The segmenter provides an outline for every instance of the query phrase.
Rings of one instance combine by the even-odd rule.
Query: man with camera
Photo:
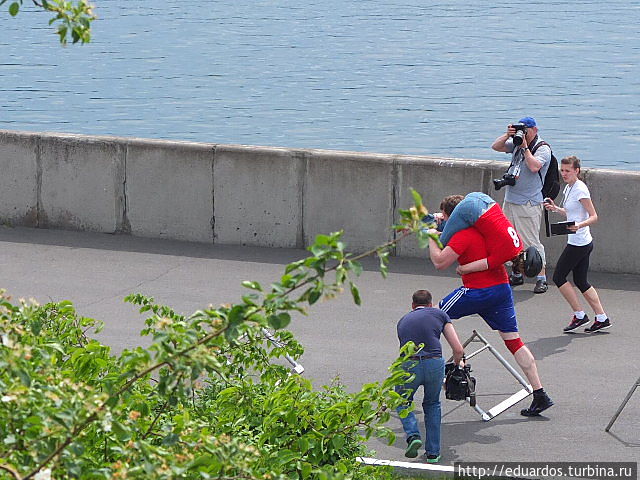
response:
[[[516,124],[508,125],[506,133],[497,138],[491,146],[495,151],[512,154],[511,165],[501,179],[494,180],[494,186],[496,190],[506,187],[503,209],[505,214],[509,219],[522,239],[525,247],[535,246],[543,259],[543,267],[536,279],[534,293],[545,293],[548,289],[546,274],[546,262],[544,246],[540,240],[540,229],[542,216],[544,212],[542,186],[551,158],[551,149],[538,135],[537,123],[533,117],[524,117]],[[513,286],[521,285],[525,282],[522,274],[513,271],[509,278],[509,283]]]

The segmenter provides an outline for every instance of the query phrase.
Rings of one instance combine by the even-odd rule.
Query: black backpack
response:
[[[558,161],[551,150],[551,158],[548,169],[543,180],[540,170],[538,171],[542,184],[542,192],[543,198],[550,198],[555,200],[560,191],[560,181],[559,183],[560,176],[559,174]],[[534,155],[538,148],[543,145],[547,145],[551,149],[550,145],[547,142],[541,141],[534,145],[534,146],[531,150],[531,154]]]

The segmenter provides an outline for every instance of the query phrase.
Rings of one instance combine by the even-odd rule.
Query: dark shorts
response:
[[[444,298],[439,304],[439,308],[449,315],[450,319],[457,319],[466,316],[477,314],[494,330],[505,332],[518,332],[516,316],[511,288],[508,283],[504,283],[490,287],[477,289],[472,289],[461,287],[455,290]]]

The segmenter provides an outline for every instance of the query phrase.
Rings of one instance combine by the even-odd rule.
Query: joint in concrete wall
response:
[[[297,151],[293,153],[293,157],[297,164],[297,169],[296,169],[299,187],[297,193],[297,200],[299,220],[297,226],[295,244],[296,248],[306,248],[305,241],[304,219],[305,211],[305,197],[304,193],[306,189],[306,183],[309,159],[308,154],[303,151]]]
[[[120,180],[122,190],[121,191],[121,195],[116,198],[116,209],[119,222],[116,227],[116,233],[131,234],[131,227],[128,215],[128,203],[127,180],[127,169],[128,143],[120,151],[121,160],[120,163],[120,170],[116,176],[116,184]],[[118,185],[116,185],[116,191],[118,191]]]
[[[36,142],[36,153],[35,157],[36,161],[36,204],[35,208],[36,212],[36,219],[35,217],[36,228],[46,228],[45,222],[42,221],[44,216],[44,212],[42,206],[42,172],[41,149],[41,140],[38,135]]]
[[[396,223],[396,211],[397,211],[399,202],[398,193],[400,182],[399,176],[400,174],[397,159],[393,159],[392,166],[392,174],[391,197],[391,209],[390,216],[392,225]],[[397,231],[393,228],[390,235],[390,240],[397,240]],[[391,256],[397,256],[397,247],[395,243],[391,250]]]
[[[211,189],[212,209],[210,222],[212,233],[212,243],[215,244],[217,235],[216,234],[216,213],[215,190],[215,161],[217,145],[213,145],[212,149],[211,164]]]

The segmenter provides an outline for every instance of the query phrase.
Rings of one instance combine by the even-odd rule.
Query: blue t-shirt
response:
[[[412,340],[416,346],[424,344],[424,348],[417,355],[425,355],[431,357],[442,357],[442,349],[440,341],[440,337],[446,323],[452,322],[446,313],[439,309],[431,307],[418,307],[401,318],[397,325],[397,332],[401,347]]]

